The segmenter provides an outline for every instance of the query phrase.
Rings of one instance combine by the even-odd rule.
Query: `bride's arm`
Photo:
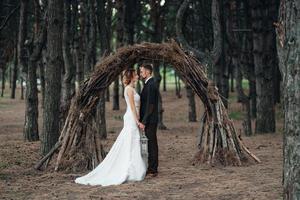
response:
[[[139,124],[138,116],[137,113],[135,105],[134,96],[134,92],[132,88],[128,88],[127,90],[127,94],[129,98],[129,102],[131,110],[134,116],[134,118],[137,124]]]

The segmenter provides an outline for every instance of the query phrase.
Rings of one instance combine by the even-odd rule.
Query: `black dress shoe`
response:
[[[150,169],[149,168],[146,172],[146,174],[150,174],[157,173],[157,171],[154,171]]]
[[[155,177],[159,174],[157,172],[153,172],[148,174],[150,175],[148,176]]]

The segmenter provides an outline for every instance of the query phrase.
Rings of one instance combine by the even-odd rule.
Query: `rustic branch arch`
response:
[[[96,64],[94,72],[91,75],[82,85],[78,94],[72,100],[69,112],[58,142],[49,153],[38,162],[35,168],[40,169],[44,162],[48,163],[54,153],[58,150],[58,155],[56,159],[55,170],[64,169],[71,169],[76,170],[89,169],[101,162],[103,158],[102,151],[103,153],[99,135],[92,131],[87,131],[92,116],[90,114],[97,104],[102,91],[104,91],[120,74],[125,69],[137,63],[140,59],[145,60],[162,60],[172,65],[181,75],[184,81],[189,84],[202,101],[206,109],[203,118],[201,131],[198,143],[199,150],[195,156],[195,160],[200,163],[228,165],[235,165],[239,166],[251,162],[260,162],[258,158],[247,149],[238,136],[232,123],[213,83],[207,79],[205,69],[201,63],[192,55],[185,52],[174,40],[168,43],[157,44],[153,43],[145,43],[119,48],[116,53],[103,58],[100,62]]]

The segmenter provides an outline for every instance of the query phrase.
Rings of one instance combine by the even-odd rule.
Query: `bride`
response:
[[[141,155],[140,138],[140,132],[138,127],[140,123],[138,114],[140,102],[140,97],[135,90],[135,84],[138,79],[138,75],[134,69],[129,69],[124,72],[123,78],[123,82],[125,86],[124,94],[126,102],[127,108],[124,118],[124,126],[109,152],[105,158],[94,170],[83,176],[75,179],[76,183],[88,185],[100,185],[104,186],[121,184],[127,181],[140,181],[144,179],[146,172],[146,164],[143,160]]]

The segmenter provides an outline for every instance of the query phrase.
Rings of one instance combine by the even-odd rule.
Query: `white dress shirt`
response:
[[[152,78],[152,76],[148,77],[145,81],[145,85],[146,84],[148,80]]]

